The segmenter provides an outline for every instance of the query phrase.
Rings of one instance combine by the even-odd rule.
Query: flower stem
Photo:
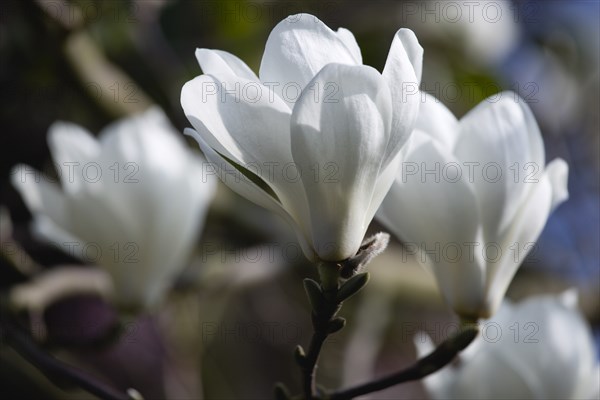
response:
[[[446,340],[441,344],[429,355],[419,360],[413,365],[405,369],[371,382],[343,390],[332,393],[327,397],[331,400],[346,400],[388,388],[392,386],[411,381],[421,379],[439,370],[448,364],[477,337],[479,330],[476,326],[468,326]]]
[[[316,374],[317,366],[321,350],[325,341],[330,334],[336,332],[342,328],[344,324],[343,320],[335,317],[341,306],[341,302],[337,297],[340,279],[340,266],[337,264],[323,263],[319,265],[319,272],[321,283],[318,289],[318,293],[313,295],[311,302],[313,309],[311,314],[314,331],[309,346],[308,351],[300,363],[303,377],[302,379],[304,396],[306,400],[311,400],[319,397],[316,381]]]
[[[303,387],[305,399],[310,400],[314,399],[317,394],[316,379],[316,374],[317,364],[322,347],[328,335],[325,333],[315,331],[312,336],[305,362],[302,368],[303,374]]]

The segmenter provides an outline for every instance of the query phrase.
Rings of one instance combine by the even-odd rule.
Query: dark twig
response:
[[[81,388],[102,399],[109,400],[132,400],[129,395],[121,392],[98,380],[94,377],[80,370],[61,361],[41,350],[35,342],[20,328],[10,319],[6,316],[2,316],[2,330],[8,344],[12,347],[53,382],[59,381],[66,384],[70,384]]]
[[[300,398],[310,400],[328,398],[328,393],[319,390],[316,381],[316,372],[322,347],[328,336],[343,329],[346,323],[345,319],[336,316],[340,310],[344,301],[356,294],[368,283],[369,274],[363,271],[367,263],[384,250],[389,240],[389,235],[381,233],[365,240],[355,256],[340,262],[321,262],[318,267],[320,283],[310,279],[305,279],[304,284],[307,295],[311,305],[311,314],[314,331],[307,352],[299,345],[296,349],[295,357],[302,373],[302,387],[303,393]],[[275,395],[277,400],[288,400],[297,398],[290,395],[288,390],[282,383],[275,386]]]
[[[322,347],[328,335],[326,332],[319,332],[315,331],[312,336],[305,362],[306,363],[302,366],[303,376],[303,388],[306,399],[313,399],[317,391],[316,382],[316,374],[317,364]]]
[[[328,398],[332,400],[346,400],[370,393],[376,392],[406,382],[421,379],[439,370],[448,364],[477,337],[479,331],[476,326],[470,326],[463,329],[445,341],[439,346],[429,355],[417,361],[415,364],[408,368],[371,382],[351,388],[332,393]]]
[[[337,296],[339,288],[340,278],[340,266],[336,264],[330,264],[324,263],[319,266],[319,270],[321,281],[320,285],[313,281],[305,281],[305,286],[311,302],[312,308],[312,319],[314,331],[306,355],[301,355],[297,356],[302,372],[303,378],[302,380],[305,399],[310,400],[318,397],[316,381],[316,371],[320,353],[323,345],[329,334],[336,332],[342,328],[344,323],[343,319],[335,317],[341,307],[341,303]]]

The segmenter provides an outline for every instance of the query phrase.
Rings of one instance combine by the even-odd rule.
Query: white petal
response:
[[[458,136],[458,131],[459,124],[457,119],[447,107],[439,100],[425,92],[422,92],[421,102],[415,129],[420,130],[441,143],[449,149],[452,149]]]
[[[265,87],[255,82],[240,80],[225,75],[218,77],[203,75],[186,83],[182,89],[181,102],[188,119],[203,138],[212,148],[243,166],[257,162],[262,169],[267,161],[287,163],[291,161],[289,130],[290,112],[286,104]],[[252,102],[248,96],[249,92],[244,93],[243,87],[257,89],[257,100]]]
[[[415,36],[410,30],[400,29],[393,39],[382,75],[389,86],[391,92],[393,105],[392,136],[384,157],[385,160],[391,160],[408,138],[414,127],[419,110],[420,96],[419,86],[420,82],[420,68],[422,61],[422,50]]]
[[[404,48],[412,66],[417,80],[417,82],[421,83],[422,75],[423,49],[419,43],[417,38],[413,31],[406,28],[402,28],[397,31],[396,36],[400,41],[403,47]]]
[[[383,201],[388,193],[394,182],[400,165],[403,160],[402,154],[400,152],[388,165],[383,168],[378,177],[375,186],[373,195],[365,217],[365,225],[369,225]]]
[[[148,111],[114,122],[102,130],[99,136],[102,147],[102,155],[98,161],[106,174],[101,181],[89,187],[90,195],[104,202],[111,212],[120,215],[132,234],[136,232],[135,237],[147,237],[148,224],[157,219],[157,210],[162,210],[170,201],[167,190],[156,192],[157,185],[173,184],[178,185],[181,181],[181,171],[188,167],[188,151],[182,139],[170,123],[163,111],[158,108],[150,108]]]
[[[273,29],[268,38],[261,63],[259,77],[266,84],[277,84],[273,90],[292,107],[299,96],[301,91],[324,66],[330,63],[357,64],[355,50],[349,49],[347,33],[340,35],[332,30],[316,17],[308,14],[296,14],[288,17],[282,21]]]
[[[404,161],[393,185],[378,212],[377,218],[397,236],[402,239],[408,251],[416,253],[417,261],[434,274],[441,292],[448,303],[460,314],[475,314],[484,300],[484,281],[483,261],[480,256],[480,248],[476,247],[480,240],[480,232],[475,194],[465,175],[460,179],[456,176],[442,173],[442,167],[457,162],[442,146],[420,131],[415,131],[403,151],[405,155]],[[422,175],[425,170],[439,172]]]
[[[240,78],[252,81],[258,81],[258,78],[254,72],[248,67],[246,63],[234,55],[225,51],[220,50],[204,49],[197,49],[195,54],[197,59],[204,74],[218,75],[223,74],[231,74]]]
[[[594,381],[598,382],[598,362],[591,332],[585,321],[579,313],[563,303],[559,296],[537,296],[528,298],[513,307],[505,301],[497,314],[489,321],[482,324],[482,339],[473,344],[478,344],[477,351],[471,352],[470,357],[462,361],[452,381],[441,390],[449,398],[498,399],[571,399],[590,398],[590,383]],[[486,379],[492,375],[494,379]]]
[[[359,46],[354,36],[350,30],[340,27],[337,31],[338,36],[344,43],[353,56],[355,62],[359,65],[363,63],[362,58],[361,51]]]
[[[26,165],[17,165],[11,172],[11,183],[20,194],[30,211],[34,214],[40,214],[48,218],[65,229],[69,229],[70,221],[67,200],[65,196],[57,185],[51,182],[42,174],[31,167]]]
[[[539,128],[527,104],[511,92],[503,92],[482,102],[459,121],[460,130],[454,153],[462,163],[475,163],[473,178],[480,203],[480,211],[483,218],[486,241],[498,241],[504,234],[519,207],[533,185],[527,181],[539,179],[544,167],[544,148]]]
[[[546,166],[546,171],[552,187],[552,210],[553,210],[569,198],[568,187],[568,165],[563,159],[555,159]]]
[[[558,159],[551,162],[538,183],[534,184],[529,196],[524,200],[523,204],[516,214],[505,236],[499,244],[503,255],[498,262],[489,265],[488,288],[488,293],[490,312],[493,313],[499,305],[514,275],[529,251],[533,249],[539,236],[542,231],[553,208],[554,192],[553,181],[557,175],[565,175],[565,169],[566,165],[563,160]],[[562,185],[566,185],[566,181],[562,181]]]
[[[128,161],[137,166],[135,174],[128,176],[133,181],[115,181],[111,179],[102,182],[102,193],[90,193],[90,199],[81,199],[77,202],[98,205],[83,219],[99,229],[95,234],[98,238],[83,237],[89,240],[99,241],[108,257],[102,257],[98,262],[110,272],[115,284],[116,297],[120,306],[152,308],[162,300],[165,292],[185,265],[199,233],[199,228],[215,188],[214,180],[193,180],[202,163],[189,150],[160,109],[153,110],[119,121],[106,128],[101,135],[104,153],[103,159],[115,158],[121,167]],[[95,220],[100,217],[111,223],[107,226]],[[102,242],[103,238],[110,238],[112,242]]]
[[[294,160],[303,171],[309,171],[316,166],[321,169],[334,168],[335,175],[329,179],[317,179],[309,174],[303,174],[302,178],[311,215],[313,245],[321,258],[328,261],[339,261],[355,254],[359,247],[367,227],[364,219],[374,192],[382,161],[381,155],[388,143],[391,115],[390,92],[378,72],[371,67],[330,64],[322,69],[310,85],[316,90],[305,90],[296,104],[292,117],[292,151]],[[328,84],[335,89],[334,96],[328,97]]]
[[[452,155],[439,144],[420,131],[415,131],[403,150],[403,162],[396,175],[396,180],[378,212],[378,217],[393,230],[398,237],[415,244],[428,243],[463,242],[476,240],[478,228],[478,218],[475,195],[471,186],[465,176],[442,174],[442,167],[457,164]]]
[[[63,189],[69,193],[73,193],[80,189],[85,182],[80,172],[87,162],[96,159],[100,152],[100,146],[97,140],[88,131],[76,124],[64,122],[56,122],[49,127],[48,138],[48,144],[56,169],[60,176]]]
[[[291,216],[273,196],[265,191],[237,170],[237,168],[220,155],[206,143],[201,135],[192,129],[185,129],[184,133],[193,137],[199,144],[211,167],[210,173],[214,172],[218,175],[222,182],[235,192],[256,204],[278,214],[280,216],[294,228],[300,245],[307,258],[312,261],[316,259],[315,255],[300,224]]]
[[[146,239],[138,243],[140,252],[147,255],[143,265],[144,276],[140,276],[138,268],[128,268],[120,274],[120,280],[123,291],[133,292],[134,287],[137,293],[130,293],[132,303],[143,299],[145,308],[155,307],[163,298],[165,292],[186,265],[193,247],[196,243],[207,210],[216,188],[216,177],[204,173],[206,165],[203,158],[189,151],[181,138],[169,130],[145,131],[137,137],[139,146],[146,158],[140,168],[139,180],[137,184],[115,189],[123,193],[121,197],[137,220],[144,221],[138,236]],[[126,297],[123,293],[119,298],[123,301]]]
[[[575,287],[571,287],[558,295],[558,300],[563,306],[572,310],[578,310],[579,296],[578,291]]]
[[[451,383],[451,395],[444,397],[450,399],[486,400],[507,399],[543,399],[539,392],[535,392],[536,378],[536,372],[522,365],[514,365],[514,361],[503,352],[489,351],[484,354],[477,354],[461,367],[460,376]],[[491,375],[495,376],[493,380],[486,379]],[[496,345],[498,344],[490,344],[492,348]],[[503,330],[503,335],[507,336]]]
[[[71,123],[59,121],[52,124],[48,132],[48,144],[53,158],[55,162],[60,164],[64,162],[75,161],[85,161],[97,157],[100,151],[100,147],[98,142],[90,132],[78,125]]]
[[[38,214],[34,216],[32,224],[30,228],[33,236],[38,240],[47,242],[57,247],[67,254],[73,253],[73,244],[81,245],[81,240],[76,237],[52,219],[42,214]],[[76,259],[79,255],[75,255]]]
[[[157,163],[162,163],[161,167],[171,170],[179,168],[185,160],[184,156],[187,152],[179,133],[171,124],[168,118],[160,108],[154,106],[143,112],[115,121],[104,128],[99,134],[99,140],[101,144],[103,161],[110,160],[141,162],[149,161],[151,167]]]
[[[581,315],[569,307],[565,307],[558,296],[534,296],[526,299],[519,304],[504,326],[520,326],[525,336],[515,341],[511,334],[495,346],[497,351],[491,356],[502,353],[510,360],[510,366],[517,372],[534,372],[533,376],[528,379],[529,387],[537,394],[536,398],[573,399],[577,387],[583,382],[588,382],[587,376],[598,363],[591,331]]]
[[[291,153],[290,132],[290,111],[286,104],[267,88],[260,84],[223,75],[221,80],[211,76],[203,75],[185,84],[182,91],[182,104],[188,118],[204,141],[220,154],[256,174],[276,193],[282,205],[299,224],[308,225],[308,211],[304,193],[300,179],[290,179],[289,175],[295,172]],[[249,85],[259,89],[260,98],[250,102],[242,88],[240,97],[224,91],[233,89],[237,83],[243,88]],[[209,84],[220,92],[206,97],[202,89]]]
[[[413,338],[413,342],[415,346],[417,354],[417,358],[423,358],[427,356],[433,352],[436,347],[433,341],[429,335],[423,331],[419,331]]]
[[[61,192],[58,186],[49,182],[42,175],[37,182],[34,176],[26,172],[32,171],[29,167],[18,166],[12,177],[12,183],[21,194],[25,202],[34,215],[34,232],[41,237],[49,241],[76,258],[84,258],[88,256],[87,262],[96,261],[100,264],[101,260],[96,258],[94,251],[99,247],[101,254],[108,254],[110,243],[118,242],[125,243],[130,236],[121,228],[124,220],[123,216],[116,215],[107,203],[87,189],[98,186],[93,184],[84,185],[82,190],[78,191],[76,201]],[[93,247],[88,253],[84,252],[88,243],[92,243]]]

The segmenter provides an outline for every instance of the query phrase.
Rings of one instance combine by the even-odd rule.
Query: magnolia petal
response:
[[[544,163],[544,151],[542,139],[538,126],[527,104],[515,94],[510,92],[503,92],[482,102],[461,119],[459,125],[460,130],[454,153],[462,163],[474,163],[473,175],[487,242],[497,242],[508,228],[515,214],[533,185],[529,182],[540,178],[540,173],[532,174],[537,171],[543,171]]]
[[[35,214],[40,214],[48,218],[64,228],[68,227],[70,219],[67,207],[67,201],[65,196],[57,185],[50,182],[48,178],[28,165],[16,165],[11,172],[11,182],[13,186],[20,194],[30,211]]]
[[[546,170],[538,183],[534,185],[528,197],[516,214],[506,235],[499,245],[504,256],[497,262],[488,265],[489,272],[487,285],[488,289],[489,311],[492,315],[499,306],[514,275],[525,257],[535,246],[537,240],[545,225],[554,205],[555,191],[552,183],[560,180],[559,176],[566,176],[566,164],[560,158],[549,163]],[[560,182],[563,187],[557,187],[556,191],[562,194],[566,191],[566,178]]]
[[[583,398],[586,399],[595,399],[600,398],[600,363],[588,370],[591,371],[585,375],[580,381],[573,394],[572,398],[577,399]]]
[[[355,62],[359,65],[363,63],[361,51],[359,46],[354,36],[350,30],[340,27],[337,31],[337,36],[341,39],[353,56]]]
[[[578,290],[574,287],[570,287],[572,288],[567,289],[561,293],[557,296],[557,300],[565,307],[574,311],[578,310],[579,304],[579,295]]]
[[[81,189],[81,185],[85,184],[81,171],[85,166],[87,162],[96,159],[100,152],[100,145],[93,135],[83,128],[78,125],[71,123],[59,121],[51,125],[48,134],[48,144],[55,166],[60,177],[63,189],[69,193],[74,193]]]
[[[104,243],[94,238],[99,237],[110,238],[110,243],[118,242],[123,244],[130,235],[126,232],[119,229],[128,215],[115,215],[109,204],[94,193],[102,182],[83,185],[83,189],[72,195],[62,192],[59,187],[37,171],[32,175],[34,170],[30,167],[21,165],[16,167],[12,175],[12,184],[20,193],[25,202],[34,215],[34,230],[37,235],[62,248],[75,257],[83,257],[82,248],[89,243],[93,243],[94,249],[100,248],[102,254],[107,254],[109,243]],[[77,195],[77,200],[73,201],[71,196]]]
[[[186,128],[184,134],[191,136],[197,141],[207,160],[211,168],[211,171],[204,169],[208,172],[217,174],[222,182],[235,192],[252,202],[275,213],[280,216],[293,227],[304,254],[311,261],[316,260],[316,256],[301,226],[282,206],[273,196],[266,192],[236,169],[236,167],[219,154],[207,144],[199,133],[192,129]]]
[[[164,296],[165,292],[180,273],[185,266],[200,233],[201,224],[205,217],[207,211],[207,207],[215,193],[216,181],[214,176],[206,175],[202,161],[195,162],[190,159],[187,171],[176,180],[164,181],[164,185],[161,189],[166,193],[157,205],[156,212],[152,225],[153,229],[148,234],[147,251],[153,256],[147,261],[145,278],[138,275],[135,282],[144,296],[146,308],[151,308],[156,306]],[[178,196],[172,196],[168,193],[178,193]],[[136,274],[132,274],[132,278],[136,278]]]
[[[484,356],[477,354],[471,359],[460,365],[460,379],[455,375],[453,382],[449,383],[451,394],[443,397],[449,399],[484,400],[495,400],[499,398],[510,399],[542,399],[535,390],[535,372],[522,366],[514,368],[509,356],[501,352],[490,352]],[[485,384],[480,383],[489,376],[489,364],[495,364],[495,379],[491,380]],[[499,396],[498,393],[504,393],[506,396]],[[468,375],[469,379],[465,379]]]
[[[184,165],[188,151],[167,117],[159,107],[152,107],[145,111],[114,122],[105,127],[99,134],[99,140],[102,148],[101,161],[106,163],[115,161],[140,163],[149,162],[146,168],[157,168],[173,177]]]
[[[137,262],[144,265],[145,276],[140,276],[133,267],[119,271],[119,298],[122,304],[128,300],[133,305],[143,300],[145,309],[154,308],[164,296],[165,292],[185,266],[200,232],[200,227],[216,188],[216,178],[204,172],[205,163],[204,158],[189,151],[180,136],[176,135],[173,128],[153,130],[150,126],[145,132],[131,131],[129,136],[136,140],[145,158],[140,170],[137,183],[120,189],[121,197],[130,207],[130,213],[136,216],[136,220],[144,222],[138,228],[138,237],[146,239],[135,244],[139,247],[139,253],[147,255],[144,260],[140,258]],[[161,184],[160,191],[155,190],[157,182]]]
[[[266,85],[274,85],[274,91],[292,107],[303,89],[324,66],[330,63],[340,63],[352,65],[358,64],[355,50],[350,48],[347,33],[339,34],[332,30],[316,17],[309,14],[297,14],[288,17],[279,23],[271,32],[267,41],[261,63],[259,75],[261,80]]]
[[[175,191],[182,180],[181,171],[188,167],[189,152],[164,113],[160,108],[154,107],[145,112],[114,122],[103,129],[99,136],[102,147],[102,154],[98,162],[108,171],[113,172],[96,184],[96,194],[89,194],[98,200],[106,202],[108,208],[121,217],[133,236],[149,238],[148,231],[159,234],[147,225],[156,222],[158,211],[165,209],[172,200],[166,188],[158,194],[156,190],[156,182],[173,185]],[[118,172],[114,171],[114,166],[118,167]],[[137,203],[136,207],[130,206]]]
[[[109,271],[115,283],[116,297],[121,307],[135,309],[140,307],[150,309],[156,306],[164,296],[165,292],[183,268],[199,233],[199,226],[203,220],[206,207],[215,190],[215,181],[192,182],[192,178],[201,166],[201,157],[192,154],[160,109],[152,108],[146,112],[111,124],[101,132],[104,160],[116,159],[119,165],[136,167],[121,181],[107,180],[103,182],[103,194],[90,194],[90,202],[96,201],[101,213],[89,212],[86,217],[92,226],[98,225],[103,237],[114,237],[118,244],[121,257],[115,261],[103,258],[100,263]],[[112,247],[102,248],[106,254],[114,256],[114,244],[104,244]],[[110,223],[107,228],[95,219],[103,215]]]
[[[117,268],[114,259],[114,253],[110,252],[110,245],[124,246],[133,241],[136,245],[140,244],[139,234],[140,230],[138,225],[129,225],[134,217],[126,212],[127,207],[123,204],[117,208],[113,207],[114,201],[108,196],[102,196],[108,189],[103,189],[101,184],[98,191],[83,191],[79,197],[70,201],[70,209],[71,219],[68,230],[77,240],[77,246],[85,246],[91,242],[94,249],[100,249],[99,254],[89,256],[87,262],[93,262],[108,268]]]
[[[81,162],[97,157],[100,151],[100,147],[98,142],[91,133],[80,126],[72,123],[58,121],[51,125],[48,132],[48,143],[54,162],[61,164],[74,161]]]
[[[573,396],[579,386],[587,381],[587,376],[598,363],[595,353],[591,331],[582,317],[576,310],[564,305],[559,297],[546,295],[527,298],[516,306],[508,318],[496,321],[502,326],[508,326],[535,327],[535,332],[518,341],[511,337],[504,337],[497,343],[484,350],[488,355],[487,360],[503,357],[507,362],[506,367],[516,372],[526,380],[528,388],[535,396],[530,398],[567,399],[581,398]],[[500,386],[495,392],[495,398],[508,397],[502,393],[512,393],[512,388],[508,389]],[[521,396],[510,396],[516,398]]]
[[[420,45],[416,36],[412,30],[406,28],[402,28],[397,31],[396,36],[400,41],[405,50],[407,55],[414,70],[415,75],[418,83],[420,83],[422,78],[422,67],[423,57],[424,51],[421,45]]]
[[[452,112],[439,100],[426,92],[422,92],[420,107],[415,129],[423,132],[444,145],[447,149],[453,149],[456,140],[458,135],[459,127],[459,122]]]
[[[422,50],[415,36],[410,30],[400,29],[394,36],[382,75],[389,86],[392,96],[393,114],[391,135],[390,142],[384,156],[384,164],[390,161],[397,153],[408,138],[414,127],[418,113],[420,100],[420,68],[422,61]]]
[[[546,170],[552,189],[552,201],[551,208],[553,210],[569,198],[568,187],[568,165],[564,160],[559,158],[554,160],[547,165]]]
[[[248,67],[246,63],[234,55],[225,51],[220,50],[201,48],[203,49],[197,49],[195,54],[198,62],[204,74],[218,75],[225,74],[230,74],[251,81],[258,81],[258,78],[254,72]]]
[[[415,243],[442,243],[451,240],[461,243],[476,240],[478,232],[478,218],[475,193],[465,176],[440,173],[444,166],[458,164],[451,154],[421,131],[415,131],[407,144],[401,167],[397,172],[395,181],[391,189],[378,213],[378,217],[385,215],[389,221],[388,223],[398,236],[405,240]],[[424,173],[425,169],[430,173]]]
[[[441,370],[442,374],[450,369],[454,372],[452,378],[438,386],[434,392],[428,391],[435,399],[447,398],[458,399],[592,399],[599,380],[598,363],[592,333],[584,318],[569,305],[565,305],[560,296],[533,296],[513,306],[506,300],[492,319],[482,325],[482,337],[460,354],[460,364]],[[513,330],[515,335],[504,333]],[[428,377],[424,381],[428,389]]]
[[[440,173],[444,166],[454,164],[458,165],[453,157],[443,146],[420,131],[415,131],[403,150],[404,155],[402,167],[398,172],[396,179],[378,212],[377,218],[402,240],[409,251],[416,252],[418,262],[434,274],[439,288],[447,302],[460,314],[476,314],[476,310],[484,300],[484,278],[483,261],[480,256],[480,232],[475,193],[465,176],[460,177]],[[424,169],[438,172],[422,175]]]
[[[187,118],[209,146],[242,166],[254,165],[260,171],[265,169],[265,162],[275,162],[286,163],[291,162],[289,130],[290,112],[286,104],[265,87],[257,83],[226,75],[217,76],[202,75],[186,83],[182,88],[181,102]],[[250,92],[241,88],[253,88],[258,91],[252,94],[252,99],[249,98]]]
[[[312,230],[313,246],[322,260],[339,261],[354,255],[358,249],[367,228],[364,217],[373,196],[382,161],[380,156],[387,146],[391,119],[391,102],[389,90],[378,72],[371,67],[330,64],[323,68],[310,84],[315,90],[305,90],[294,108],[291,121],[293,158],[303,171],[309,171],[316,166],[320,169],[334,168],[336,175],[329,179],[316,179],[308,174],[302,174],[302,180],[307,198]],[[327,85],[333,85],[333,95],[329,97],[330,90]]]
[[[297,172],[291,154],[290,131],[290,111],[286,104],[265,87],[257,83],[224,76],[220,83],[216,77],[204,75],[186,83],[182,91],[182,104],[188,118],[204,141],[216,151],[241,166],[251,171],[260,178],[276,193],[282,206],[298,223],[303,225],[302,229],[308,229],[308,211],[304,193],[299,177],[293,176]],[[227,87],[233,87],[237,82],[243,85],[252,85],[261,91],[260,97],[253,103],[225,91]],[[202,86],[209,82],[215,87],[219,88],[219,93],[205,98],[205,103],[201,102]],[[310,173],[307,169],[300,172]]]
[[[403,160],[401,152],[380,172],[375,185],[372,198],[365,216],[364,224],[369,225],[386,196],[390,190],[394,182],[400,165]]]

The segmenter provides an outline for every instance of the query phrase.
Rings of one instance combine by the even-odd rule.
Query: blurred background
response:
[[[52,173],[46,138],[48,126],[56,120],[74,121],[95,133],[111,121],[159,103],[179,131],[189,126],[178,102],[182,84],[201,73],[193,54],[197,47],[220,49],[236,54],[257,72],[269,32],[283,17],[299,12],[313,13],[333,29],[350,28],[361,47],[364,63],[382,69],[395,31],[402,26],[414,30],[425,51],[422,89],[440,98],[459,118],[485,98],[502,90],[516,91],[530,104],[543,133],[548,161],[558,156],[569,162],[569,200],[552,215],[534,251],[523,265],[509,289],[508,297],[517,300],[535,293],[557,293],[569,287],[579,288],[581,307],[599,342],[600,250],[600,155],[599,128],[600,4],[595,1],[484,1],[468,2],[420,1],[260,1],[146,0],[132,1],[4,0],[0,3],[1,188],[0,203],[12,218],[12,239],[43,268],[76,262],[59,251],[35,240],[28,231],[31,216],[10,183],[10,169],[19,162]],[[307,344],[312,330],[301,278],[315,274],[296,247],[289,228],[282,221],[221,186],[213,203],[194,259],[159,314],[134,319],[121,326],[123,334],[100,345],[96,339],[117,320],[116,312],[98,298],[78,296],[49,305],[41,317],[46,330],[43,347],[73,364],[80,365],[118,388],[136,387],[146,398],[271,398],[273,381],[284,381],[298,392],[300,379],[291,354],[297,343]],[[424,329],[439,343],[454,317],[438,296],[432,279],[404,254],[400,242],[394,241],[388,251],[370,265],[372,280],[367,289],[347,303],[342,313],[350,325],[327,344],[321,361],[320,380],[327,386],[346,385],[408,365],[416,357],[411,336]],[[12,398],[92,398],[89,394],[69,388],[58,389],[9,348],[0,347],[0,386]],[[0,269],[0,287],[4,290],[30,278],[4,255]],[[426,395],[418,382],[381,392],[376,398],[419,398]],[[381,229],[374,221],[371,232]],[[10,216],[3,211],[3,225]]]

